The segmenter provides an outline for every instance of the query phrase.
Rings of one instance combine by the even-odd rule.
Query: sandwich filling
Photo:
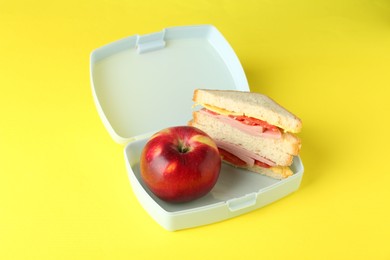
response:
[[[278,139],[282,137],[282,129],[273,125],[271,125],[266,122],[256,118],[250,117],[243,115],[239,115],[224,113],[223,114],[204,108],[203,108],[198,112],[204,113],[217,119],[223,121],[223,122],[232,126],[244,132],[254,136],[259,136]]]
[[[261,136],[267,138],[272,138],[279,139],[282,135],[282,129],[281,129],[262,120],[234,113],[213,107],[205,106],[208,108],[203,108],[198,112],[205,114],[223,122],[244,132],[254,136]],[[221,155],[224,160],[236,166],[247,166],[251,167],[255,165],[265,168],[269,168],[277,166],[274,162],[253,152],[247,150],[238,145],[220,140],[215,140]]]
[[[265,168],[269,168],[277,165],[272,161],[256,154],[243,148],[238,145],[234,144],[224,141],[219,140],[215,140],[217,146],[223,159],[237,166],[250,166],[257,165]]]
[[[242,160],[236,156],[225,150],[220,148],[218,148],[220,155],[222,159],[223,160],[233,165],[239,167],[243,167],[250,166],[252,165],[248,165],[248,163]],[[252,166],[255,165],[256,165],[263,168],[275,168],[265,163],[255,160]]]
[[[274,178],[281,179],[285,178],[294,174],[289,167],[283,166],[278,166],[273,162],[263,157],[254,154],[236,145],[221,141],[215,140],[221,157],[224,161],[233,165],[237,167],[250,168],[255,169],[252,167],[256,166],[260,169],[269,170],[272,172]],[[260,173],[264,174],[264,172],[259,172]],[[253,171],[257,172],[259,171],[255,170]]]

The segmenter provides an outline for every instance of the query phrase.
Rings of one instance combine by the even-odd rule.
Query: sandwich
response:
[[[223,90],[212,90],[196,89],[193,96],[194,106],[201,105],[200,109],[193,111],[193,118],[188,124],[202,130],[212,137],[216,143],[223,161],[235,167],[243,168],[253,172],[259,173],[277,179],[283,179],[292,175],[293,173],[289,166],[292,166],[293,158],[299,154],[301,147],[301,139],[295,135],[300,132],[302,127],[302,123],[300,119],[267,96],[259,93],[243,91]]]

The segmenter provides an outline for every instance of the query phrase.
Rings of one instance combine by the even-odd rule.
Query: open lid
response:
[[[243,69],[234,51],[222,35],[215,27],[208,25],[202,26],[188,26],[168,28],[158,32],[146,35],[134,35],[107,45],[93,51],[90,58],[90,72],[93,94],[97,109],[109,133],[116,142],[123,144],[140,138],[149,132],[156,132],[164,128],[177,125],[185,125],[192,117],[192,97],[194,89],[200,88],[213,89],[224,89],[249,90],[248,83]]]

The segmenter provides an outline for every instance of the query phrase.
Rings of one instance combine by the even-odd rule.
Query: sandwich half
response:
[[[193,101],[198,105],[202,105],[201,109],[193,112],[193,118],[189,124],[202,130],[211,136],[217,144],[223,161],[236,167],[244,168],[248,170],[278,179],[284,179],[294,174],[289,167],[293,163],[293,158],[299,154],[301,147],[301,141],[295,134],[301,131],[302,123],[300,119],[267,96],[258,93],[241,91],[223,90],[208,90],[198,89],[194,91]]]

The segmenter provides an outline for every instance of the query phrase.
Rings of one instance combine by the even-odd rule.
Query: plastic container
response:
[[[234,217],[259,208],[279,199],[298,189],[303,175],[303,166],[299,157],[295,157],[291,168],[295,174],[284,180],[273,179],[223,164],[218,182],[209,194],[192,202],[176,204],[165,202],[154,196],[143,183],[140,177],[139,162],[141,152],[150,135],[169,126],[186,125],[192,116],[192,96],[195,88],[249,90],[244,71],[234,51],[219,31],[214,26],[204,26],[188,26],[168,28],[152,34],[131,36],[107,45],[93,51],[90,60],[90,74],[93,95],[98,112],[107,130],[116,142],[125,145],[125,160],[131,185],[134,192],[140,203],[156,222],[166,229],[172,231],[208,224]]]

